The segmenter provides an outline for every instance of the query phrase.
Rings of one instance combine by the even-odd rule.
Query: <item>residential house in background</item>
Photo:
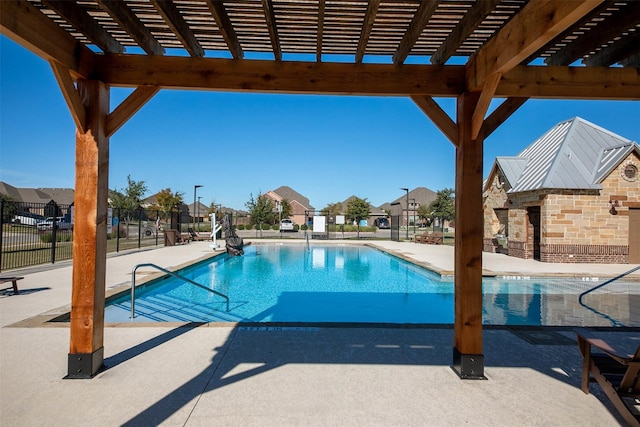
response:
[[[366,226],[377,226],[377,221],[381,218],[388,218],[388,214],[382,209],[378,207],[372,206],[370,203],[370,215],[366,220],[366,224],[360,224]],[[348,206],[351,201],[358,196],[353,195],[341,202],[342,210],[342,214],[346,214]]]
[[[0,182],[0,194],[4,194],[8,196],[16,202],[21,202],[23,211],[28,212],[46,217],[61,216],[71,216],[71,209],[74,203],[74,190],[69,188],[18,188],[4,182]]]
[[[383,211],[389,212],[391,216],[398,216],[400,219],[400,226],[404,227],[407,225],[419,227],[424,225],[418,214],[418,210],[420,206],[428,206],[436,199],[437,193],[425,187],[417,187],[406,194],[390,202],[383,204],[378,208]]]
[[[282,186],[274,190],[268,191],[264,195],[273,201],[275,205],[285,199],[292,206],[292,213],[291,218],[296,225],[310,224],[315,213],[315,208],[309,204],[309,199],[287,186]]]
[[[640,145],[580,118],[576,118],[559,123],[514,157],[497,157],[489,175],[484,184],[484,251],[503,252],[511,256],[548,262],[603,263],[640,263]]]

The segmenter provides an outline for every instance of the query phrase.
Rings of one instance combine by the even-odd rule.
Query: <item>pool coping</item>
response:
[[[370,247],[428,270],[440,276],[441,280],[454,281],[454,272],[447,269],[440,268],[431,263],[419,260],[409,255],[405,252],[377,245],[371,241],[365,241],[325,240],[308,243],[304,241],[266,241],[260,240],[256,242],[250,241],[245,242],[243,246],[278,245],[353,246],[363,246]],[[187,327],[191,325],[195,327],[228,327],[249,326],[255,324],[267,327],[279,324],[296,325],[304,322],[164,322],[105,322],[104,326],[112,328],[127,327]],[[14,328],[61,327],[68,327],[71,304],[67,304],[5,326]],[[524,274],[520,272],[495,271],[483,269],[482,278],[502,278],[512,280],[529,280],[554,278],[581,279],[602,279],[581,274],[569,273],[554,273]],[[450,325],[446,324],[400,324],[344,322],[311,322],[311,324],[323,327],[377,327],[374,325],[390,325],[386,327],[419,327],[424,328]],[[167,269],[173,272],[219,257],[227,256],[227,251],[213,252],[179,264]],[[131,280],[109,287],[105,293],[105,302],[131,292]],[[145,274],[144,278],[137,280],[136,288],[145,287],[148,283],[169,275],[160,271],[147,271],[141,270],[136,274]],[[580,326],[534,326],[524,326],[530,328],[579,328]],[[500,327],[516,327],[521,325],[483,325],[483,328]],[[612,327],[616,329],[628,329],[640,331],[638,327]],[[619,280],[624,281],[636,282],[638,278],[631,277]]]

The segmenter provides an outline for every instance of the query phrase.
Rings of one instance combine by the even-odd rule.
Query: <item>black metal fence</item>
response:
[[[73,205],[60,205],[52,201],[46,204],[28,203],[0,200],[0,271],[62,261],[72,259],[73,231]],[[129,210],[113,208],[109,217],[112,225],[107,231],[107,252],[114,252],[151,246],[164,245],[163,229],[182,229],[184,220],[180,214],[164,215],[160,211],[143,209]]]

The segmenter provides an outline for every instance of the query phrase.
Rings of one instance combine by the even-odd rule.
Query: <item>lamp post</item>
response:
[[[402,190],[406,192],[407,216],[406,231],[406,240],[410,239],[409,238],[408,236],[409,220],[409,189],[407,188],[399,188]]]
[[[282,202],[280,201],[276,201],[278,213],[279,213],[279,229],[280,237],[282,237]]]
[[[197,231],[199,234],[199,226],[200,222],[199,211],[200,199],[203,197],[199,196],[197,198],[196,212],[197,224]]]
[[[412,204],[411,203],[412,209],[412,216],[414,220],[414,224],[413,229],[414,235],[416,232],[416,222],[415,203],[415,198],[411,198]]]
[[[196,200],[196,196],[197,188],[203,187],[203,185],[194,185],[194,204],[193,208],[194,220],[194,230],[195,228],[195,218]]]

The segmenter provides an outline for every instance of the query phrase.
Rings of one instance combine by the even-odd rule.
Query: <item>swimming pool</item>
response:
[[[422,324],[452,324],[454,308],[453,279],[445,278],[416,265],[368,246],[344,245],[313,246],[276,244],[264,245],[246,246],[244,256],[234,257],[221,256],[182,270],[179,274],[229,297],[229,310],[224,299],[206,290],[171,277],[151,282],[136,290],[134,322],[308,322]],[[483,278],[483,323],[489,325],[612,326],[640,326],[639,314],[636,309],[640,307],[640,295],[630,293],[632,285],[624,282],[608,287],[607,292],[596,291],[585,298],[590,309],[578,305],[578,293],[593,287],[595,283],[563,279]],[[130,299],[127,293],[106,302],[105,317],[106,322],[130,322]]]

